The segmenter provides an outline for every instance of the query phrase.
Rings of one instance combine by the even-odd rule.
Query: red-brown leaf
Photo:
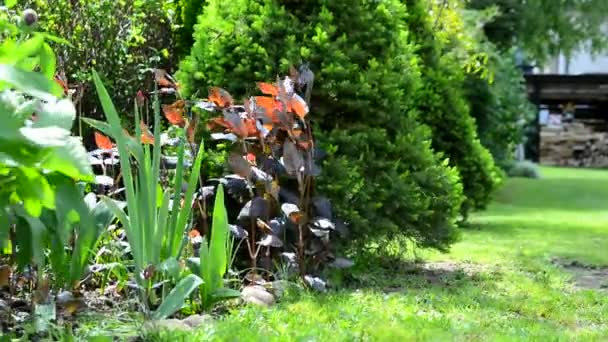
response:
[[[289,102],[289,106],[293,112],[297,115],[302,119],[308,114],[309,110],[308,103],[307,105],[306,101],[297,94],[293,94]]]
[[[233,105],[233,99],[231,95],[225,90],[221,88],[217,87],[212,87],[209,91],[209,95],[208,100],[213,103],[220,108],[224,108],[229,107]]]
[[[140,121],[141,134],[140,139],[142,143],[147,144],[154,144],[154,137],[147,125],[142,121]]]
[[[177,88],[177,84],[171,80],[169,75],[165,70],[161,69],[155,69],[154,74],[156,83],[161,87],[168,88]]]
[[[179,100],[169,105],[162,105],[163,112],[168,121],[172,124],[180,127],[184,127],[186,123],[183,115],[185,110],[185,100]]]
[[[257,85],[260,90],[263,94],[269,95],[276,96],[280,93],[279,92],[278,88],[274,85],[270,83],[262,82],[258,82]]]
[[[94,132],[94,137],[95,143],[99,149],[108,150],[113,148],[113,145],[110,139],[106,136],[98,132]]]

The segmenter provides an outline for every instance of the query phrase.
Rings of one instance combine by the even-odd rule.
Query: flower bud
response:
[[[22,18],[24,23],[28,26],[31,26],[38,22],[38,16],[36,12],[32,9],[27,9],[25,10],[24,10]]]

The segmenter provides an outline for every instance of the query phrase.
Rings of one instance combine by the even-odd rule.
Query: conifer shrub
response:
[[[176,8],[176,20],[179,26],[179,27],[176,33],[176,46],[179,55],[187,55],[191,47],[194,43],[193,32],[194,34],[194,27],[196,24],[198,15],[202,14],[206,1],[204,0],[178,0]]]
[[[496,163],[504,170],[508,170],[513,161],[515,151],[517,144],[525,142],[525,132],[526,124],[534,119],[534,107],[527,97],[526,87],[522,72],[517,66],[513,57],[499,52],[491,43],[487,42],[482,46],[489,57],[489,64],[493,77],[491,82],[474,75],[467,75],[465,82],[465,93],[471,109],[471,113],[476,120],[478,134],[482,143],[492,154]]]
[[[466,199],[461,208],[461,213],[465,220],[470,210],[483,208],[489,201],[493,191],[500,180],[500,171],[495,165],[492,156],[478,139],[475,121],[472,116],[463,90],[464,82],[464,72],[461,61],[456,54],[450,53],[450,47],[444,45],[433,26],[437,21],[430,18],[428,0],[406,0],[408,14],[407,23],[411,32],[411,39],[416,45],[421,67],[422,85],[416,93],[414,103],[420,114],[421,121],[428,125],[432,131],[433,140],[432,145],[436,150],[444,153],[449,159],[451,165],[457,168],[461,176]]]
[[[209,86],[221,84],[234,95],[248,95],[255,92],[248,86],[261,79],[270,79],[287,70],[291,64],[307,66],[314,74],[314,87],[309,96],[314,119],[312,123],[318,143],[326,153],[323,172],[318,184],[321,191],[332,199],[338,216],[345,218],[351,229],[350,236],[355,242],[365,243],[371,238],[399,236],[412,239],[420,246],[444,249],[457,238],[454,222],[462,200],[462,191],[457,170],[447,165],[443,157],[433,152],[430,145],[431,138],[429,130],[417,121],[410,95],[420,86],[420,74],[405,25],[406,9],[397,1],[372,2],[360,0],[339,1],[331,0],[292,1],[210,0],[195,29],[195,42],[190,55],[181,63],[178,75],[183,91],[193,97],[204,96]]]

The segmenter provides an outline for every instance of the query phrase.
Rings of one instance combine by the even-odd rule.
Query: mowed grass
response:
[[[585,264],[608,265],[608,171],[542,168],[542,179],[509,179],[486,211],[474,214],[469,227],[463,230],[462,239],[446,254],[416,251],[430,264],[414,266],[406,258],[377,259],[369,258],[360,260],[348,278],[347,287],[325,294],[302,292],[289,295],[273,308],[241,307],[201,330],[187,333],[168,333],[159,339],[166,340],[281,341],[484,341],[514,341],[521,340],[544,341],[608,341],[608,291],[575,289],[567,272],[552,261],[556,258],[563,260],[576,260]]]

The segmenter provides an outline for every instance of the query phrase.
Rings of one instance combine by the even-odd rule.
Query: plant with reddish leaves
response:
[[[309,273],[317,272],[326,264],[330,263],[340,268],[352,263],[342,258],[337,260],[332,250],[331,236],[344,234],[345,224],[333,221],[332,209],[329,200],[315,193],[315,178],[321,174],[318,164],[322,152],[316,148],[309,118],[309,105],[295,90],[305,89],[308,95],[312,80],[300,76],[299,72],[292,68],[291,77],[278,78],[274,83],[258,82],[257,87],[263,95],[250,97],[238,105],[226,90],[215,87],[210,89],[208,100],[197,105],[219,115],[208,120],[207,125],[213,139],[230,141],[231,147],[227,160],[228,168],[232,173],[218,179],[212,179],[207,183],[212,185],[223,184],[229,194],[227,202],[233,235],[245,244],[242,248],[250,260],[249,279],[261,279],[257,273],[272,274],[273,261],[281,256],[311,285],[315,285]]]

